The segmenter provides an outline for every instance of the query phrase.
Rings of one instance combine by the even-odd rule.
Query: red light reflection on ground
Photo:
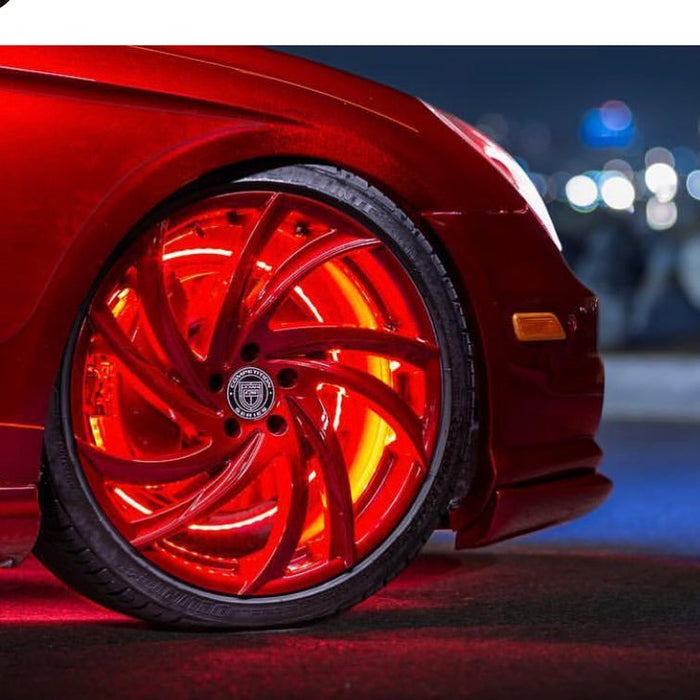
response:
[[[32,557],[16,569],[0,572],[0,628],[9,625],[40,624],[45,625],[54,623],[65,624],[92,622],[120,622],[128,619],[123,616],[103,608],[77,595],[57,580]]]
[[[275,632],[239,633],[184,633],[156,629],[103,610],[69,592],[32,560],[21,569],[0,572],[0,694],[4,700],[43,697],[93,697],[97,687],[101,698],[124,700],[161,697],[167,687],[167,700],[188,700],[194,697],[231,698],[432,698],[483,697],[492,700],[535,697],[539,700],[600,697],[697,698],[700,662],[700,566],[697,562],[637,556],[548,550],[509,545],[477,553],[454,553],[434,547],[387,588],[348,613],[323,624]]]

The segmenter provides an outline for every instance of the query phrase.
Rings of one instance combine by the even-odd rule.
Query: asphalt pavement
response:
[[[17,570],[0,572],[0,698],[114,698],[118,700],[212,698],[530,698],[545,699],[700,698],[700,534],[698,508],[700,501],[700,424],[607,421],[600,435],[606,454],[603,470],[616,482],[613,494],[601,508],[576,522],[478,551],[454,552],[446,533],[438,533],[417,560],[386,589],[346,614],[322,624],[271,633],[178,633],[153,629],[97,607],[67,590],[33,560]]]

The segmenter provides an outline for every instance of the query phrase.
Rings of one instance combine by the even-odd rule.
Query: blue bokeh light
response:
[[[635,135],[635,127],[632,113],[625,103],[616,100],[612,100],[604,103],[601,107],[588,110],[584,115],[580,129],[580,138],[585,145],[596,148],[625,148],[631,144]]]

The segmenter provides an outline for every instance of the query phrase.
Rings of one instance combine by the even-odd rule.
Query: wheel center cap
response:
[[[227,388],[227,400],[232,411],[241,418],[248,420],[256,420],[266,415],[272,408],[275,398],[275,389],[271,377],[261,369],[249,366],[237,370],[230,378]]]

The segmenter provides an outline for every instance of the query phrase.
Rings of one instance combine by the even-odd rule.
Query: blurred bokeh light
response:
[[[601,148],[624,147],[631,145],[635,132],[632,113],[627,105],[619,100],[608,100],[599,107],[587,110],[582,119],[580,133],[583,143],[590,147]]]
[[[596,183],[594,179],[587,174],[573,176],[566,184],[565,190],[568,200],[573,208],[580,211],[590,211],[596,207],[598,196],[598,191]]]

